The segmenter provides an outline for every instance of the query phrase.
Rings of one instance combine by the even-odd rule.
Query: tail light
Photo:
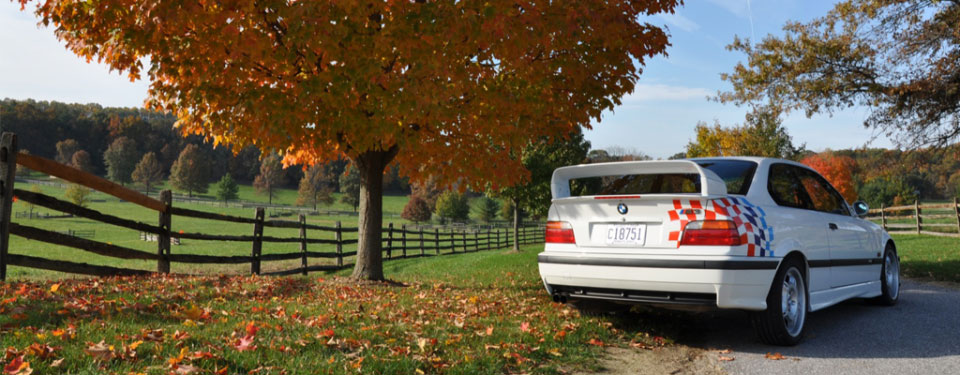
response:
[[[680,243],[680,245],[710,245],[733,246],[741,245],[742,243],[736,224],[732,221],[724,220],[710,220],[706,221],[691,221],[685,226]]]
[[[545,241],[547,243],[575,243],[575,238],[572,226],[569,222],[553,221],[546,222]]]

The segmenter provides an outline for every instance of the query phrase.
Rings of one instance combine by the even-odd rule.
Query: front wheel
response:
[[[784,262],[775,277],[767,298],[767,310],[760,312],[754,312],[751,316],[754,327],[761,341],[766,344],[773,345],[791,346],[799,343],[804,333],[807,310],[807,294],[802,263],[795,258]]]
[[[882,295],[873,300],[881,305],[892,306],[898,303],[900,287],[900,269],[899,258],[893,245],[888,243],[885,249],[881,275],[882,291]]]

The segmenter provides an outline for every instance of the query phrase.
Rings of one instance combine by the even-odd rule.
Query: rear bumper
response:
[[[549,293],[566,297],[600,299],[627,302],[660,304],[710,305],[726,309],[765,310],[767,296],[779,262],[781,258],[743,257],[732,256],[668,258],[644,256],[629,256],[571,255],[545,252],[538,256],[540,274]]]

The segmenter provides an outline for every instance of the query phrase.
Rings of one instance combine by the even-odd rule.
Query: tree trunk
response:
[[[272,191],[273,187],[271,186],[270,186],[267,188],[268,192],[268,204],[271,205],[272,205],[272,199],[273,195]]]
[[[356,264],[351,277],[356,279],[369,280],[384,280],[382,264],[382,216],[383,176],[386,165],[396,156],[398,148],[394,146],[386,151],[367,151],[359,155],[354,161],[360,174],[361,183],[359,200],[358,239]]]
[[[513,225],[513,230],[514,234],[513,241],[513,251],[519,251],[519,228],[520,224],[519,205],[519,199],[515,198],[512,198],[513,206],[513,214],[514,218]]]

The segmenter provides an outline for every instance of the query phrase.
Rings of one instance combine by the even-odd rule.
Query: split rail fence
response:
[[[305,215],[300,214],[298,221],[266,220],[264,207],[257,207],[253,218],[242,217],[195,210],[173,206],[171,191],[162,192],[159,199],[152,198],[99,177],[44,158],[17,152],[16,134],[4,132],[0,138],[0,281],[5,280],[8,265],[96,276],[139,275],[154,273],[170,273],[170,262],[200,264],[250,264],[250,273],[261,274],[261,262],[300,259],[299,267],[264,274],[285,275],[342,269],[353,266],[344,262],[356,255],[356,251],[344,251],[344,245],[356,244],[358,239],[344,239],[344,233],[357,233],[357,228],[343,227],[339,221],[333,226],[306,224]],[[382,259],[387,260],[497,249],[511,246],[515,238],[510,228],[474,228],[466,227],[434,228],[395,226],[391,223],[383,230]],[[14,198],[39,206],[107,224],[138,231],[143,235],[156,236],[157,253],[124,247],[58,232],[20,224],[10,221]],[[158,212],[158,224],[151,224],[103,213],[43,194],[14,188],[15,170],[18,165],[84,186]],[[157,262],[156,271],[116,267],[50,259],[32,255],[9,253],[9,235],[69,247],[103,256],[124,259],[152,260]],[[227,235],[171,231],[172,216],[178,216],[237,223],[251,224],[252,235]],[[170,244],[183,239],[250,243],[250,255],[207,255],[172,253]],[[524,225],[517,233],[517,241],[521,244],[543,243],[544,229],[542,225]],[[299,244],[296,252],[262,254],[263,244],[267,242]],[[298,237],[276,237],[263,235],[266,227],[299,229]],[[333,251],[309,251],[310,244],[321,245]],[[327,264],[308,265],[311,258],[326,258]],[[324,232],[328,238],[317,238],[316,232]]]
[[[917,200],[911,205],[904,205],[889,207],[883,207],[869,210],[868,219],[875,222],[891,233],[910,234],[919,234],[949,237],[960,237],[960,206],[956,197],[952,203],[921,203]]]

